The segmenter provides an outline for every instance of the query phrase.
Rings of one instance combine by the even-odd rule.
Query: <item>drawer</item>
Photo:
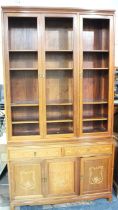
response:
[[[96,146],[74,146],[70,147],[70,146],[65,148],[64,151],[65,151],[64,154],[66,156],[80,156],[94,154],[112,154],[112,145],[98,145]]]
[[[60,157],[61,155],[61,149],[60,147],[57,147],[53,148],[41,148],[37,149],[39,148],[33,149],[35,148],[31,149],[13,149],[9,150],[8,155],[9,159],[16,160],[14,159],[18,159],[22,160],[23,158],[27,159],[25,158],[38,158],[38,157],[40,158],[45,157],[43,158],[50,157]]]
[[[37,149],[36,156],[39,157],[61,157],[62,154],[61,150],[62,152],[61,148],[57,147],[58,148],[48,148],[42,149],[42,148],[38,150]]]

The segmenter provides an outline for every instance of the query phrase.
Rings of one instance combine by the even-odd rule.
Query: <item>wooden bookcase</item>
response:
[[[39,8],[3,7],[3,17],[4,59],[5,90],[6,106],[8,146],[8,163],[10,190],[11,210],[14,210],[15,206],[27,205],[50,204],[100,198],[112,199],[112,185],[114,154],[113,123],[113,90],[114,42],[114,11],[97,11],[75,9]]]

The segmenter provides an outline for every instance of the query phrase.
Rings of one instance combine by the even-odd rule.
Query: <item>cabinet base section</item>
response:
[[[58,204],[67,203],[80,202],[89,200],[93,200],[103,198],[109,199],[107,200],[110,201],[112,200],[112,193],[108,192],[109,193],[101,193],[92,195],[91,193],[91,195],[77,196],[71,197],[73,196],[62,197],[58,198],[60,197],[51,197],[38,199],[32,198],[34,199],[25,200],[21,199],[23,200],[18,199],[20,200],[12,200],[11,203],[11,209],[9,210],[15,210],[15,207],[19,206],[23,206],[30,205],[28,206],[41,205]]]

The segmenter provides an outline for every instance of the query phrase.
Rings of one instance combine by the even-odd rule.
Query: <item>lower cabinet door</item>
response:
[[[10,168],[10,178],[11,182],[10,184],[11,188],[11,192],[12,198],[19,197],[26,197],[26,198],[36,195],[34,196],[38,196],[42,197],[42,188],[41,183],[42,175],[41,164],[38,160],[38,162],[29,161],[25,162],[21,161],[19,162],[13,162],[9,164]]]
[[[46,163],[46,168],[47,180],[46,184],[47,190],[47,195],[49,196],[53,196],[70,195],[79,194],[79,162],[77,159],[73,158],[68,158],[70,159],[63,159],[47,160]]]
[[[111,191],[112,175],[112,157],[110,156],[100,156],[102,157],[98,157],[82,158],[81,160],[81,164],[80,187],[80,193],[81,195],[85,194],[89,194],[102,192]]]

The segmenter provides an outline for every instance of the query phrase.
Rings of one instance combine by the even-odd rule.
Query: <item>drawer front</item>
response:
[[[8,155],[9,159],[13,160],[14,158],[14,160],[17,159],[23,160],[23,158],[39,158],[37,157],[41,158],[44,157],[44,158],[48,157],[46,158],[51,157],[61,157],[61,148],[57,147],[58,148],[42,148],[36,149],[38,148],[34,149],[15,149],[17,150],[13,149],[9,150]]]
[[[35,155],[34,154],[33,150],[29,150],[24,149],[20,150],[9,150],[8,155],[8,157],[11,161],[11,159],[15,159],[13,160],[18,159],[23,160],[23,158],[31,158]]]
[[[37,157],[46,157],[44,158],[49,157],[61,157],[62,153],[61,155],[62,151],[61,153],[61,148],[57,148],[59,147],[55,148],[48,148],[42,149],[42,148],[38,150],[37,151],[35,155]]]
[[[81,146],[77,147],[79,146],[75,147],[76,146],[72,147],[66,147],[64,151],[65,156],[80,156],[94,154],[112,154],[112,145],[100,145],[96,146]]]

